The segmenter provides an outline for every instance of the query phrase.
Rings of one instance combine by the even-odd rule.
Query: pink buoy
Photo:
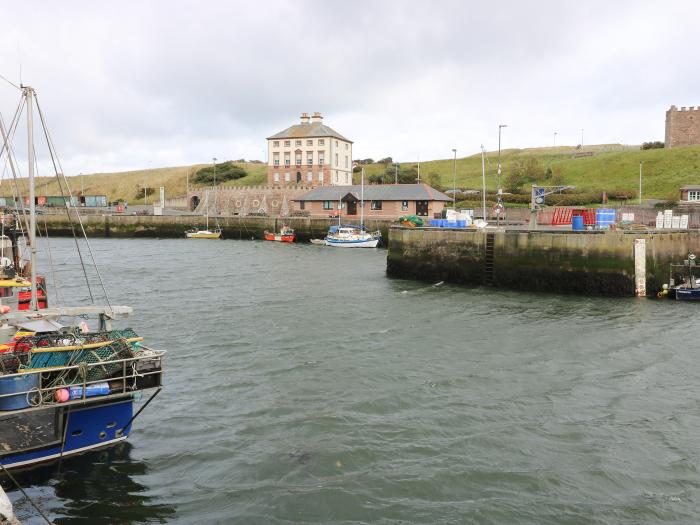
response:
[[[5,314],[10,312],[11,310],[9,306],[5,305],[0,305],[0,314]]]
[[[55,398],[57,402],[62,403],[68,401],[70,397],[70,394],[68,389],[63,388],[55,391]]]

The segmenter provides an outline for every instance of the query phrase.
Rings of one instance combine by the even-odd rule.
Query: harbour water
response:
[[[642,299],[585,298],[530,294],[393,280],[385,277],[385,250],[346,250],[250,241],[128,240],[97,239],[91,242],[113,304],[131,304],[136,311],[129,323],[155,347],[168,349],[165,389],[136,421],[127,444],[63,461],[19,476],[29,493],[57,523],[387,524],[450,523],[691,523],[700,521],[700,370],[697,359],[700,330],[697,306]],[[52,239],[51,247],[61,299],[85,293],[72,239]],[[18,491],[8,491],[25,523],[42,523]]]

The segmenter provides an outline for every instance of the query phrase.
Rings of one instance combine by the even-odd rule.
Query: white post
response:
[[[643,165],[643,161],[640,161],[639,180],[639,204],[641,207],[642,203],[642,181]]]
[[[29,237],[30,247],[31,289],[30,310],[37,310],[38,303],[37,298],[36,261],[36,220],[35,197],[35,175],[33,133],[33,101],[34,93],[32,87],[25,87],[24,91],[27,109],[28,163],[29,193],[29,208],[30,216]]]
[[[639,238],[634,240],[634,253],[635,275],[635,292],[638,297],[642,297],[646,296],[646,240],[642,238]]]

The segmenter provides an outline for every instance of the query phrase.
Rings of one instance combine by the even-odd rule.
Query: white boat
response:
[[[354,227],[337,227],[335,233],[330,233],[324,240],[326,245],[344,248],[376,248],[380,239],[376,235]]]
[[[377,231],[372,233],[365,231],[363,223],[364,211],[364,169],[363,167],[361,182],[361,215],[360,226],[341,226],[339,216],[339,224],[330,228],[328,235],[324,238],[325,245],[344,248],[376,248],[381,238],[381,232]]]
[[[185,232],[187,238],[200,238],[217,239],[221,237],[222,230],[220,229],[210,230],[206,229],[202,230],[192,229],[194,230],[189,230]]]

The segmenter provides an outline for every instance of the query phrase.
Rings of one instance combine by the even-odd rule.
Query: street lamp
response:
[[[553,146],[556,147],[556,142],[557,132],[555,131],[554,133],[554,137]]]
[[[213,182],[215,188],[216,186],[216,164],[217,158],[215,157],[213,157],[213,175],[214,173]]]
[[[457,150],[453,148],[452,150],[453,154],[453,210],[456,209],[456,154]]]
[[[640,161],[639,176],[639,204],[641,207],[642,203],[642,185],[643,165],[643,161]]]
[[[398,184],[398,171],[399,165],[398,163],[394,163],[395,171],[395,184]]]
[[[500,179],[502,170],[501,165],[501,129],[508,126],[504,124],[499,124],[498,131],[499,131],[498,146],[498,153],[497,176],[497,184],[498,202],[500,202],[501,188]]]
[[[483,143],[481,146],[482,174],[482,216],[484,221],[487,221],[486,214],[486,190],[485,167],[485,153]]]

